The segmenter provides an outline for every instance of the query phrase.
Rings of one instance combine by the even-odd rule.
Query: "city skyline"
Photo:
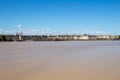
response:
[[[16,33],[18,30],[17,26],[21,26],[23,34],[30,34],[34,35],[47,34],[96,34],[102,34],[119,35],[120,33],[120,10],[120,1],[118,0],[0,0],[0,17],[1,15],[0,22],[0,34],[16,34]]]

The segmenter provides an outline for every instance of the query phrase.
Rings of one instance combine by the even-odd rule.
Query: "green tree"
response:
[[[0,41],[6,41],[6,39],[4,35],[0,35]]]
[[[118,37],[120,40],[120,35]]]
[[[11,37],[7,37],[6,40],[7,41],[13,41]]]

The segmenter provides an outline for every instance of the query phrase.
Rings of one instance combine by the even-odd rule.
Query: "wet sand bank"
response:
[[[0,80],[120,80],[120,42],[118,41],[61,41],[59,42],[6,42],[0,43]]]

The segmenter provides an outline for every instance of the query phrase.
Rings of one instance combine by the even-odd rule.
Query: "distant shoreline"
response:
[[[0,39],[1,43],[3,41],[19,41],[17,42],[24,41],[97,41],[112,40],[120,40],[120,36],[105,35],[90,35],[86,34],[82,35],[48,35],[50,36],[44,35],[30,35],[32,36],[27,35],[23,35],[19,34],[21,35],[17,34],[19,35],[0,35]]]

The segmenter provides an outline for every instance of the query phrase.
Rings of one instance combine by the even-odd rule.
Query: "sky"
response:
[[[47,34],[93,34],[97,35],[95,34],[119,35],[120,33],[120,0],[0,0],[0,34],[16,34],[17,30],[18,32],[20,27],[21,29],[23,34],[30,34],[34,35]]]

